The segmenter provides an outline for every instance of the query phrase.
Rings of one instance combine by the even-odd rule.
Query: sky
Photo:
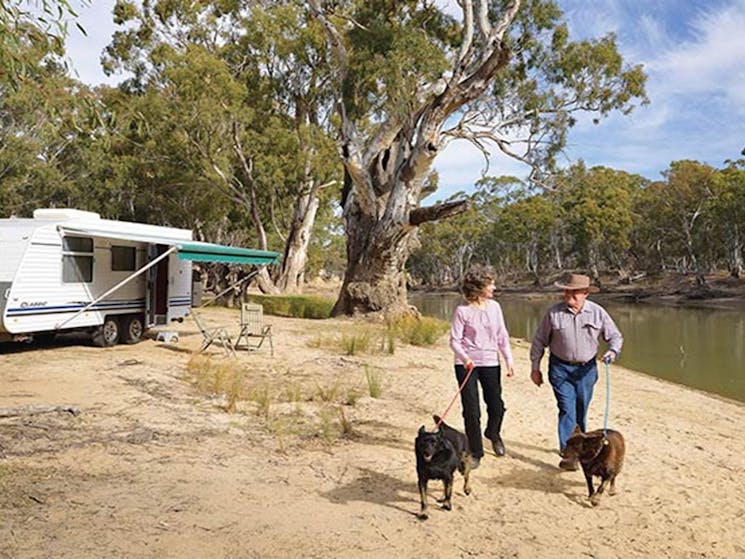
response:
[[[692,159],[721,169],[726,159],[738,159],[745,145],[745,0],[558,0],[566,15],[572,39],[598,38],[614,32],[621,53],[628,65],[642,64],[647,75],[647,94],[651,104],[635,109],[628,117],[616,112],[595,125],[589,118],[582,118],[570,132],[561,165],[569,165],[581,159],[590,167],[600,165],[641,175],[652,180],[659,179],[673,161]],[[113,0],[92,0],[89,6],[76,8],[87,37],[71,26],[67,44],[68,59],[79,80],[92,85],[103,83],[114,85],[126,77],[122,75],[104,76],[100,66],[100,56],[115,29],[112,19]],[[450,144],[435,160],[440,187],[432,198],[443,199],[459,191],[469,192],[485,172],[492,176],[509,175],[525,177],[528,171],[521,163],[494,155],[487,170],[482,153],[467,142],[459,141]]]

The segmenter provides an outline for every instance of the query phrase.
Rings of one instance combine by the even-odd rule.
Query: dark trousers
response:
[[[483,435],[490,440],[494,440],[499,437],[505,411],[504,403],[502,399],[501,376],[501,369],[499,365],[490,367],[475,367],[469,379],[460,394],[463,411],[464,425],[470,451],[473,456],[479,458],[484,455],[483,444],[480,429],[480,407],[478,385],[481,385],[483,397],[487,410],[487,424]],[[455,371],[459,387],[467,375],[464,365],[455,365]]]
[[[549,360],[549,370],[548,377],[556,398],[558,409],[558,425],[559,447],[562,451],[577,424],[584,433],[586,430],[586,419],[593,393],[594,386],[599,377],[596,363],[594,359],[582,365],[575,365],[560,361],[552,356]]]

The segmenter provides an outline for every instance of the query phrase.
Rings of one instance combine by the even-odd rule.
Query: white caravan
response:
[[[119,343],[137,343],[147,328],[183,319],[191,310],[193,293],[191,261],[222,262],[257,265],[271,264],[278,260],[278,253],[192,241],[191,230],[103,219],[96,213],[70,209],[37,209],[32,219],[18,218],[0,219],[0,341],[21,341],[52,336],[62,331],[81,330],[89,332],[97,345],[110,346]]]

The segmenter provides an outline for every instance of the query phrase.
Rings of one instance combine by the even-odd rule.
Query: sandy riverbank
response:
[[[413,442],[418,427],[445,408],[456,389],[445,337],[431,349],[399,345],[393,355],[378,353],[345,356],[331,343],[338,334],[366,327],[350,320],[314,321],[272,318],[276,352],[241,353],[234,362],[212,356],[244,371],[249,382],[267,392],[271,403],[262,409],[255,401],[230,414],[223,412],[224,398],[200,395],[186,379],[186,365],[200,340],[190,320],[179,327],[181,338],[176,346],[151,341],[104,350],[70,342],[44,348],[0,352],[0,409],[29,405],[72,404],[81,410],[78,416],[62,413],[0,418],[0,557],[192,557],[196,558],[379,557],[599,557],[745,557],[745,487],[740,478],[745,465],[741,434],[745,429],[745,406],[624,370],[622,362],[612,368],[613,394],[609,424],[626,436],[628,453],[617,496],[606,498],[597,509],[587,504],[582,472],[564,473],[557,469],[554,402],[549,388],[529,384],[526,341],[514,340],[518,375],[503,382],[508,410],[504,428],[507,457],[487,456],[472,477],[473,494],[465,496],[458,478],[452,512],[433,509],[428,522],[419,521]],[[590,427],[602,427],[604,396],[600,383],[590,416]],[[383,394],[378,399],[367,396],[366,373],[380,374]],[[207,313],[212,322],[236,323],[238,312],[215,308]],[[458,404],[451,413],[450,422],[461,428]],[[342,417],[352,435],[340,437]],[[434,483],[430,491],[435,498],[441,489]]]

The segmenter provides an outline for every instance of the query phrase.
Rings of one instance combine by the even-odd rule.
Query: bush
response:
[[[430,317],[415,317],[406,315],[394,321],[388,323],[388,328],[389,332],[396,332],[399,339],[408,344],[418,346],[427,346],[434,345],[437,341],[449,328],[449,324],[442,320]]]
[[[249,295],[249,302],[262,304],[265,314],[298,318],[319,319],[329,318],[335,302],[334,300],[317,296],[291,295],[252,295]]]

